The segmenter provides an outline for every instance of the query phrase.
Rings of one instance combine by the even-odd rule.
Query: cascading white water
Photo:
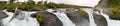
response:
[[[4,12],[9,16],[7,18],[3,19],[2,18],[3,24],[5,26],[39,26],[39,24],[36,19],[37,18],[33,18],[29,16],[32,14],[37,12],[30,12],[26,11],[22,11],[20,12],[22,13],[17,16],[12,20],[10,21],[12,22],[9,22],[10,20],[14,15],[14,13],[6,11],[7,10],[3,10],[3,12]],[[22,20],[19,19],[23,18],[22,19]]]
[[[90,26],[97,26],[95,23],[93,15],[93,9],[89,8],[83,8],[84,11],[88,13],[89,16]]]
[[[73,24],[72,22],[67,16],[65,13],[65,10],[67,9],[62,9],[55,11],[57,12],[52,12],[56,10],[48,9],[47,11],[56,15],[58,18],[63,24],[63,26],[75,26],[74,22]]]
[[[9,26],[8,23],[12,17],[13,17],[14,13],[6,11],[6,9],[2,11],[4,12],[9,16],[6,18],[2,19],[4,26]]]
[[[102,9],[100,12],[102,16],[106,18],[108,25],[109,26],[120,26],[120,21],[118,20],[111,20],[109,17],[109,15],[105,14],[101,11],[103,11]]]

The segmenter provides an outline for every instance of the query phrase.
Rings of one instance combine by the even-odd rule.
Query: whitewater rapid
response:
[[[22,10],[20,14],[18,14],[14,19],[13,17],[14,16],[16,16],[14,14],[16,13],[9,12],[5,10],[7,9],[3,10],[3,12],[4,12],[9,16],[6,18],[2,19],[3,25],[6,26],[39,26],[39,24],[36,19],[37,18],[33,18],[29,16],[32,14],[37,12],[35,12],[23,11]],[[12,19],[13,18],[13,20],[10,19]],[[11,21],[10,21],[10,20],[11,20]]]

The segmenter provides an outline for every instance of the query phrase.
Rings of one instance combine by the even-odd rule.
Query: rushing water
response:
[[[102,16],[104,16],[106,18],[108,25],[109,26],[120,26],[120,21],[118,20],[111,20],[109,17],[109,15],[105,14],[101,11],[103,11],[102,9],[100,12]]]
[[[5,12],[8,15],[8,17],[4,19],[2,19],[3,23],[4,26],[39,26],[39,23],[37,21],[36,18],[32,18],[32,17],[30,17],[30,15],[37,12],[29,12],[29,11],[20,11],[20,13],[18,15],[16,15],[16,17],[13,18],[13,16],[15,16],[14,14],[16,13],[8,12],[9,11],[3,10],[3,12]],[[13,18],[13,20],[11,20]],[[10,20],[11,20],[11,21]],[[9,22],[10,21],[10,22]]]
[[[75,26],[74,22],[73,24],[72,22],[67,16],[65,13],[65,10],[67,9],[60,9],[55,11],[57,12],[51,12],[55,10],[49,9],[47,11],[52,13],[56,15],[58,18],[63,24],[63,26]]]
[[[88,13],[89,16],[90,26],[97,26],[95,23],[93,15],[93,9],[89,8],[83,8],[84,11]]]

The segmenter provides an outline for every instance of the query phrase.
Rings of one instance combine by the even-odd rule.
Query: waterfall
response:
[[[120,21],[118,20],[111,20],[109,17],[109,15],[105,14],[101,11],[103,11],[102,9],[100,12],[102,16],[106,18],[108,25],[109,26],[120,26]]]
[[[93,9],[89,8],[83,8],[84,11],[88,13],[89,16],[90,26],[97,26],[95,23],[93,15]]]
[[[67,9],[60,9],[55,12],[51,12],[56,10],[48,9],[47,11],[56,15],[58,18],[63,24],[63,26],[75,26],[74,22],[73,24],[72,22],[67,16],[65,13],[65,10]]]
[[[29,16],[32,14],[37,12],[32,11],[34,12],[26,11],[19,11],[21,12],[17,15],[16,16],[13,20],[10,21],[12,22],[9,22],[11,18],[12,19],[15,13],[9,12],[5,10],[7,9],[3,10],[3,12],[4,12],[9,16],[6,18],[2,19],[3,23],[4,26],[39,26],[39,24],[36,19],[37,18],[33,18]]]

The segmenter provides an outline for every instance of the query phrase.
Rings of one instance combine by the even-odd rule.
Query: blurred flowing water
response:
[[[60,9],[55,11],[57,12],[52,12],[56,10],[48,9],[47,11],[52,13],[56,15],[58,18],[63,24],[63,26],[75,26],[74,22],[73,24],[72,22],[66,14],[65,11],[67,9]]]
[[[14,13],[6,11],[6,9],[2,11],[4,12],[9,16],[6,18],[2,19],[2,22],[4,26],[39,26],[39,24],[36,19],[37,18],[34,18],[30,17],[30,15],[35,13],[37,12],[32,11],[34,12],[26,11],[21,11],[17,14],[19,15],[13,15],[17,13]],[[13,17],[14,16],[16,17]],[[12,20],[11,21],[11,19],[12,19]]]
[[[103,13],[103,10],[100,11],[100,12],[102,16],[104,16],[106,18],[108,25],[109,26],[120,26],[120,21],[118,20],[113,20],[109,18],[109,15]]]
[[[83,8],[83,10],[87,13],[88,13],[89,16],[90,26],[97,26],[95,23],[93,15],[93,9],[91,8]]]

